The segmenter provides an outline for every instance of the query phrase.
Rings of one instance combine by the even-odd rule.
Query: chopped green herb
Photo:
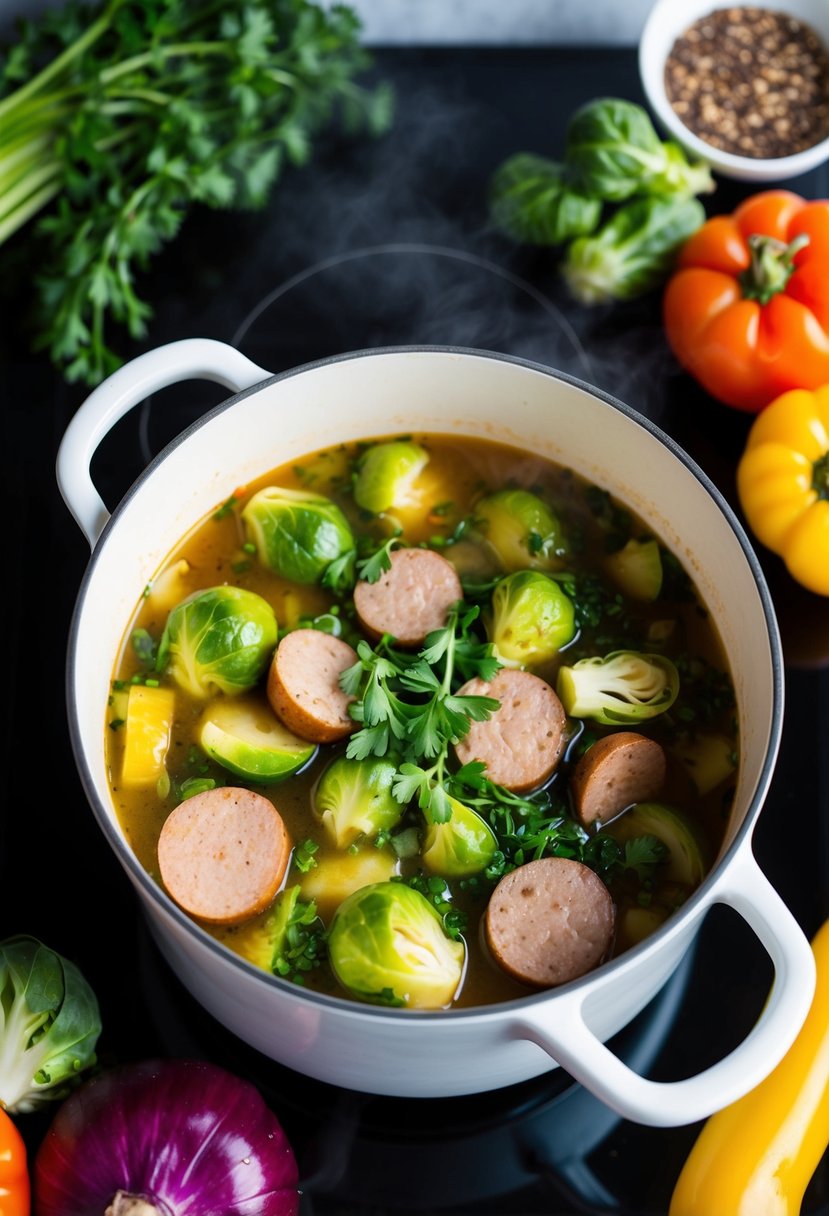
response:
[[[232,514],[234,507],[238,501],[235,495],[231,495],[213,514],[212,518],[216,521],[220,521]]]
[[[145,666],[151,668],[155,667],[157,652],[157,643],[146,629],[138,628],[132,631],[132,643],[133,649],[139,660]]]
[[[293,860],[295,865],[302,873],[306,873],[318,865],[315,855],[319,849],[319,844],[312,839],[308,838],[299,843],[294,850]]]

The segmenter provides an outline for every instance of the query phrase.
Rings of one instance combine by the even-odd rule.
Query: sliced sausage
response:
[[[591,869],[577,861],[559,858],[543,858],[518,867],[501,879],[489,900],[485,917],[485,933],[491,952],[501,967],[520,982],[541,987],[563,984],[586,973],[601,962],[609,951],[614,935],[615,911],[611,896],[605,884]]]
[[[450,562],[440,554],[428,549],[406,548],[391,552],[391,567],[375,583],[358,580],[354,592],[354,605],[365,632],[376,639],[387,633],[393,636],[401,646],[409,647],[421,644],[429,633],[446,625],[448,609],[464,595],[458,574]]]
[[[580,758],[572,772],[570,786],[574,811],[586,828],[598,821],[606,823],[633,803],[657,797],[665,779],[666,759],[664,751],[658,742],[634,732],[622,731],[599,738]]]
[[[188,913],[202,920],[217,924],[238,924],[265,910],[278,891],[289,861],[291,845],[283,820],[273,804],[263,796],[243,788],[219,787],[191,797],[177,806],[164,823],[158,842],[158,860],[162,880],[172,898]]]
[[[343,738],[357,727],[348,714],[348,705],[354,699],[343,692],[339,684],[339,676],[343,671],[357,662],[358,656],[352,647],[342,640],[319,630],[299,629],[285,635],[276,649],[268,675],[267,694],[271,707],[286,727],[301,738],[317,743],[330,743]]]
[[[455,745],[459,762],[479,761],[485,763],[487,779],[514,792],[525,792],[541,786],[554,771],[562,754],[565,738],[566,715],[558,696],[547,682],[527,671],[504,668],[488,683],[480,679],[471,679],[459,689],[459,695],[480,695],[494,697],[500,701],[500,706],[487,721],[472,723],[469,733]]]

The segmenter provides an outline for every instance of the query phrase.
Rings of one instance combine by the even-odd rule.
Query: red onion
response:
[[[40,1216],[295,1216],[298,1210],[297,1167],[293,1152],[280,1124],[253,1085],[213,1065],[199,1061],[159,1060],[133,1064],[108,1071],[89,1081],[62,1104],[37,1155],[34,1170],[35,1209]]]

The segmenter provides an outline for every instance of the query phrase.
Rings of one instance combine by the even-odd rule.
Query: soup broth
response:
[[[276,805],[293,847],[277,900],[239,924],[199,923],[218,940],[247,959],[316,990],[347,997],[361,994],[342,986],[327,958],[327,937],[339,905],[351,889],[390,880],[418,891],[436,910],[448,939],[463,946],[463,979],[447,1005],[475,1006],[517,997],[534,989],[494,959],[482,922],[497,881],[519,865],[548,855],[580,860],[598,873],[612,896],[616,923],[605,958],[622,951],[661,925],[690,894],[715,859],[728,818],[738,757],[733,692],[716,627],[683,566],[641,520],[595,485],[540,457],[486,440],[432,435],[393,438],[422,454],[395,484],[395,500],[386,507],[365,475],[369,454],[389,438],[320,451],[241,488],[187,535],[152,582],[129,625],[115,669],[105,734],[112,796],[124,834],[142,865],[163,886],[157,849],[162,828],[175,808],[211,788],[245,787]],[[429,550],[448,560],[461,578],[464,604],[477,611],[463,634],[481,649],[494,640],[505,670],[526,670],[561,692],[561,668],[571,671],[580,660],[633,653],[647,664],[665,662],[679,675],[675,699],[654,716],[600,721],[595,715],[567,712],[561,754],[552,774],[531,789],[493,792],[474,785],[451,785],[461,763],[451,745],[435,781],[489,824],[498,844],[477,871],[450,874],[424,862],[424,842],[430,822],[413,787],[408,801],[398,788],[399,818],[390,826],[336,843],[316,807],[320,779],[334,759],[353,750],[356,733],[317,747],[309,760],[284,779],[260,781],[229,770],[206,752],[201,728],[212,703],[234,701],[237,692],[185,688],[165,656],[163,641],[173,608],[200,591],[229,585],[263,598],[274,611],[280,639],[297,630],[314,629],[376,653],[378,642],[354,607],[353,581],[407,548]],[[252,527],[247,505],[268,486],[320,497],[336,505],[349,526],[356,550],[333,559],[321,577],[302,582],[265,564],[266,537]],[[591,824],[578,820],[570,779],[593,743],[619,732],[634,732],[658,743],[666,760],[656,793]],[[521,621],[500,627],[495,588],[523,570],[541,573],[565,594],[573,615],[572,634],[555,647],[543,639],[521,663]],[[134,688],[170,691],[169,725],[145,775],[126,779],[125,749],[136,736]],[[508,543],[490,505],[509,506],[515,490],[541,506],[556,528],[520,522]],[[273,955],[275,904],[296,888],[292,928]],[[241,694],[243,703],[271,720],[266,668]],[[392,738],[386,755],[405,769],[407,743]],[[459,669],[451,681],[454,694],[470,673]],[[399,1005],[399,994],[379,992],[376,999]],[[426,772],[435,762],[429,757],[415,761]],[[423,646],[404,649],[412,662]]]

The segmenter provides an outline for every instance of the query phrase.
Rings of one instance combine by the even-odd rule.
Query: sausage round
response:
[[[402,647],[419,646],[429,633],[446,625],[448,609],[464,595],[457,571],[448,560],[433,550],[414,548],[393,550],[390,557],[391,567],[375,583],[358,580],[354,592],[354,603],[360,622],[367,634],[376,639],[387,633],[393,636]]]
[[[486,940],[495,959],[504,970],[523,983],[539,987],[563,984],[586,973],[601,962],[609,951],[613,938],[615,923],[614,905],[607,887],[595,873],[581,862],[559,858],[543,858],[518,867],[501,879],[489,900],[485,917]]]
[[[589,827],[597,821],[606,823],[633,803],[648,800],[657,796],[665,780],[666,760],[664,751],[658,742],[632,731],[621,731],[600,738],[580,757],[571,774],[570,787],[574,811],[584,826]]]
[[[270,666],[267,685],[267,695],[272,708],[286,727],[301,738],[316,743],[330,743],[343,738],[357,727],[348,714],[348,705],[354,698],[345,694],[339,686],[339,675],[359,658],[353,648],[341,639],[316,629],[297,629],[286,634],[279,643]]]
[[[489,683],[477,678],[469,681],[458,690],[458,695],[479,695],[495,697],[501,704],[487,721],[472,723],[468,734],[456,744],[456,753],[461,764],[476,760],[486,764],[486,778],[514,792],[526,792],[543,784],[556,768],[564,748],[566,715],[558,696],[547,682],[527,671],[503,668]]]
[[[158,860],[162,880],[170,895],[186,912],[206,922],[231,925],[243,922],[264,910],[276,895],[288,865],[291,843],[280,813],[268,799],[244,788],[220,787],[192,796],[174,809],[163,825],[158,842]]]

